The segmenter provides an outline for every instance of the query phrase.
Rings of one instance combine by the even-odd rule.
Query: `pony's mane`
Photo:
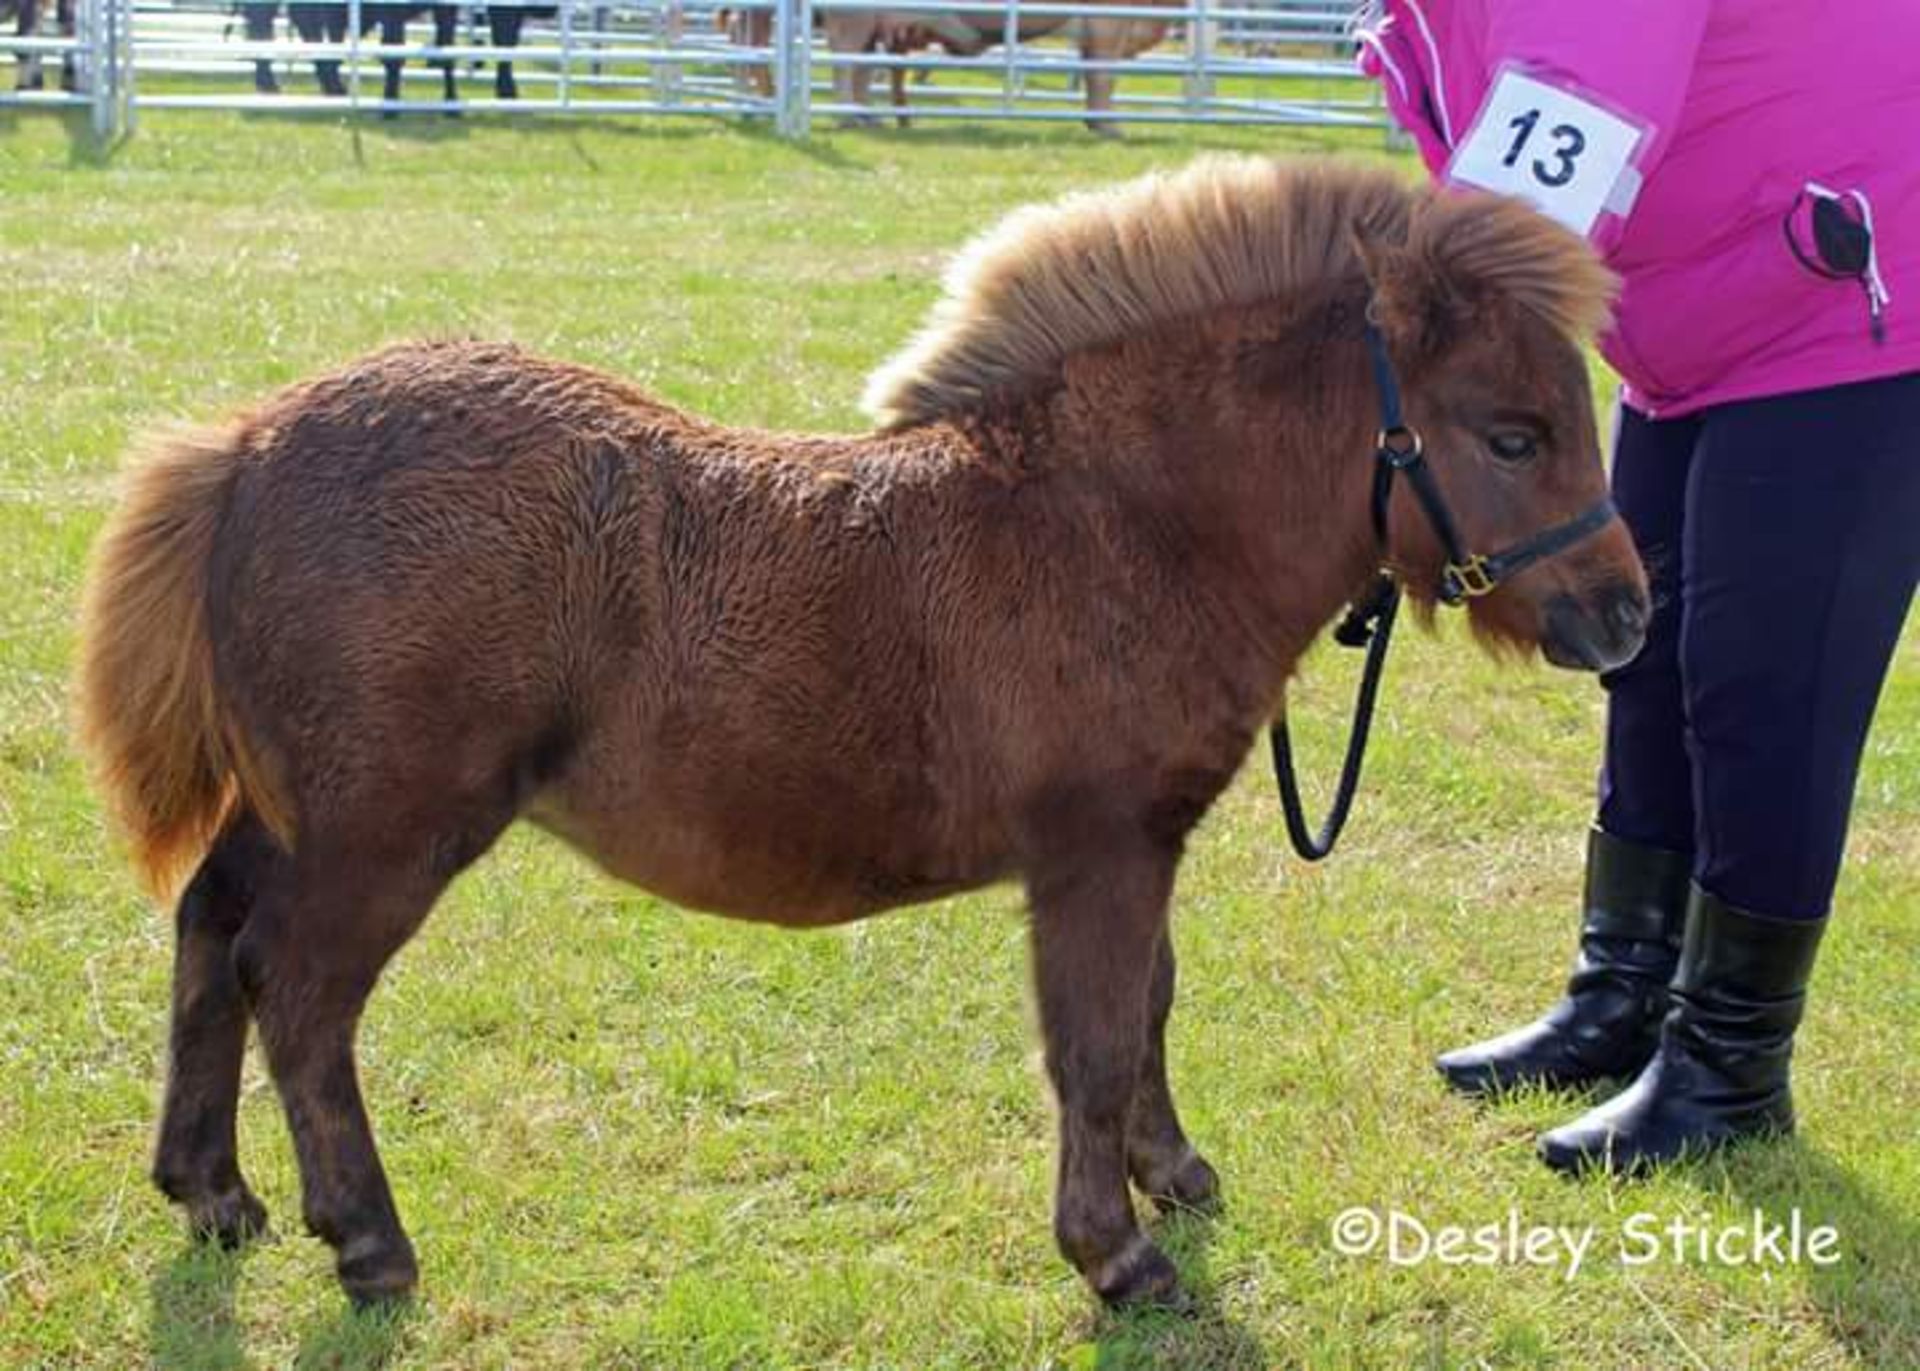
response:
[[[862,404],[878,426],[897,429],[976,406],[991,393],[1021,387],[1054,375],[1067,356],[1182,317],[1287,297],[1357,271],[1355,238],[1387,245],[1423,287],[1462,298],[1498,292],[1574,338],[1588,336],[1605,322],[1614,282],[1583,240],[1515,200],[1412,188],[1395,172],[1326,159],[1212,157],[1106,189],[1016,211],[962,250],[947,272],[944,295],[915,339],[871,377]]]

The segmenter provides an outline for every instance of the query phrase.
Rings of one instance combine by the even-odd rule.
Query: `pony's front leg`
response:
[[[1171,888],[1176,857],[1144,843],[1135,851],[1094,850],[1031,877],[1032,949],[1047,1069],[1058,1100],[1060,1139],[1054,1224],[1059,1247],[1099,1295],[1110,1303],[1176,1302],[1180,1293],[1173,1263],[1139,1230],[1128,1189],[1127,1132],[1132,1103],[1146,1051],[1151,981]]]
[[[1175,957],[1169,930],[1163,928],[1156,953],[1148,1001],[1147,1038],[1127,1132],[1127,1163],[1135,1185],[1161,1207],[1208,1208],[1218,1202],[1218,1173],[1191,1145],[1179,1121],[1168,1079],[1164,1038],[1175,990]]]

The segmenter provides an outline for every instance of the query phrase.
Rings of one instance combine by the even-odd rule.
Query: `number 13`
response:
[[[1555,188],[1566,185],[1576,174],[1575,160],[1586,148],[1586,136],[1577,126],[1562,123],[1547,132],[1558,144],[1549,154],[1557,165],[1550,167],[1541,157],[1531,160],[1531,173],[1544,186]],[[1518,161],[1540,118],[1542,112],[1537,107],[1511,120],[1507,127],[1516,130],[1516,136],[1501,163],[1510,168]]]

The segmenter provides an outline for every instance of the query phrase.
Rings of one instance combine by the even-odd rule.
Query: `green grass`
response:
[[[1019,895],[1007,888],[833,933],[790,935],[688,915],[599,877],[554,843],[519,832],[457,886],[372,1000],[361,1055],[388,1166],[425,1265],[421,1300],[398,1320],[347,1315],[320,1245],[299,1234],[291,1154],[271,1089],[250,1065],[240,1121],[244,1159],[283,1236],[238,1258],[192,1250],[144,1176],[161,1069],[170,921],[138,896],[104,836],[63,725],[77,576],[128,435],[169,416],[206,416],[387,339],[414,334],[492,334],[633,375],[671,399],[738,423],[850,426],[861,379],[916,323],[947,251],[1010,205],[1227,146],[1377,154],[1378,140],[1155,132],[1100,146],[1075,129],[935,128],[828,136],[796,148],[749,129],[670,123],[338,122],[155,114],[133,142],[103,157],[58,119],[0,116],[0,251],[10,303],[0,341],[0,540],[8,579],[0,604],[0,1362],[9,1366],[1020,1367],[1920,1367],[1920,1080],[1911,1051],[1920,1027],[1920,634],[1909,631],[1863,772],[1852,850],[1800,1057],[1801,1138],[1632,1186],[1559,1182],[1532,1160],[1531,1136],[1580,1102],[1535,1095],[1480,1109],[1446,1096],[1427,1065],[1432,1052],[1539,1009],[1565,969],[1601,707],[1590,680],[1490,665],[1455,634],[1409,635],[1393,666],[1363,805],[1340,855],[1321,869],[1288,858],[1266,776],[1251,766],[1194,842],[1177,901],[1183,984],[1172,1033],[1175,1078],[1195,1135],[1227,1177],[1227,1213],[1157,1225],[1205,1305],[1196,1319],[1100,1314],[1053,1250],[1047,1223],[1052,1142],[1027,1005]],[[1730,1222],[1756,1208],[1838,1226],[1844,1262],[1776,1271],[1594,1261],[1573,1280],[1531,1266],[1402,1268],[1333,1251],[1329,1220],[1351,1205],[1397,1206],[1429,1222],[1598,1224],[1604,1242],[1633,1211]],[[1298,698],[1303,747],[1326,775],[1352,664],[1318,653]]]

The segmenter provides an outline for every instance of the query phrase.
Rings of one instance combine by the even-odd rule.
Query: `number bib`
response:
[[[1645,130],[1588,100],[1509,68],[1499,75],[1472,130],[1456,150],[1448,169],[1449,180],[1525,199],[1551,217],[1586,236],[1601,213],[1612,206],[1617,190],[1637,190],[1637,177],[1629,162]]]

